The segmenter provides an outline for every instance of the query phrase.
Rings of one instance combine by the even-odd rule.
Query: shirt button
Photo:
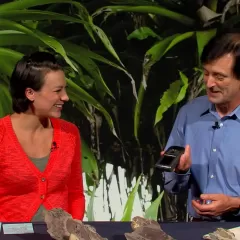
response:
[[[214,152],[218,151],[214,148],[213,151]]]
[[[41,195],[40,198],[43,199],[44,199],[45,195]]]
[[[44,177],[40,180],[43,182],[45,182],[46,179]]]
[[[214,178],[214,175],[211,175],[210,178]]]
[[[219,126],[222,127],[223,125],[223,123],[220,123]]]

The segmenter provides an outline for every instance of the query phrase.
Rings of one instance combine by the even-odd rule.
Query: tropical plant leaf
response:
[[[22,0],[20,1],[14,1],[6,3],[1,4],[0,7],[0,12],[3,12],[11,10],[16,10],[27,9],[33,7],[39,6],[56,3],[63,4],[61,3],[66,3],[73,4],[80,7],[80,6],[85,9],[84,6],[77,2],[70,0],[40,0],[42,1],[34,0],[30,0],[32,1],[26,0]]]
[[[100,71],[98,67],[94,61],[86,56],[79,54],[74,53],[72,52],[68,52],[69,56],[70,56],[84,68],[85,68],[92,77],[93,79],[98,80],[94,83],[99,87],[99,91],[104,93],[106,92],[111,96],[114,98],[114,97],[111,91],[108,87],[103,79]]]
[[[208,29],[210,30],[202,31],[197,31],[196,33],[196,37],[198,49],[199,65],[201,64],[200,59],[200,58],[202,54],[202,52],[205,46],[212,37],[215,36],[216,32],[216,29]]]
[[[67,92],[69,97],[73,104],[75,108],[81,112],[87,119],[91,121],[91,120],[95,119],[93,117],[87,108],[84,101],[80,100],[79,101],[79,96],[72,90],[74,89],[68,88]]]
[[[0,46],[11,46],[11,45],[15,46],[19,45],[40,46],[48,46],[39,40],[20,31],[10,30],[0,30]],[[66,52],[72,52],[80,54],[84,54],[84,56],[88,56],[90,58],[109,65],[122,71],[129,75],[128,71],[127,70],[113,62],[94,52],[86,48],[67,41],[65,40],[58,40],[63,46]]]
[[[121,221],[131,221],[131,219],[133,208],[135,197],[138,191],[138,190],[142,176],[140,175],[137,180],[135,185],[133,189],[129,195],[129,196],[125,205],[123,215],[121,219]]]
[[[12,103],[10,94],[8,88],[5,84],[1,83],[0,84],[0,118],[6,116],[8,114],[12,113]]]
[[[111,3],[116,4],[131,5],[135,5],[140,6],[145,5],[149,6],[150,5],[158,5],[158,3],[151,0],[141,0],[135,1],[137,0],[110,0]]]
[[[117,134],[111,117],[109,114],[101,104],[89,94],[86,91],[76,84],[71,80],[67,78],[67,83],[69,87],[72,95],[74,95],[75,100],[78,97],[79,100],[85,101],[93,106],[101,112],[104,116],[109,125],[110,128],[113,134],[119,139]]]
[[[145,55],[143,67],[143,71],[142,82],[140,85],[138,93],[138,101],[135,106],[134,113],[134,136],[139,143],[138,134],[139,125],[140,121],[141,109],[144,96],[146,87],[147,87],[147,81],[149,72],[152,66],[158,61],[172,48],[179,43],[193,36],[195,32],[185,32],[187,33],[173,35],[161,40],[148,50]]]
[[[135,39],[142,40],[143,40],[149,37],[158,38],[156,39],[161,40],[161,37],[152,30],[151,28],[147,27],[141,27],[135,30],[130,34],[128,35],[127,40]]]
[[[101,62],[109,65],[119,70],[124,72],[131,80],[132,87],[133,89],[133,93],[136,92],[135,82],[131,75],[127,70],[122,67],[95,53],[88,49],[78,45],[69,42],[64,40],[59,40],[59,41],[62,45],[67,53],[73,53],[73,58],[77,57],[78,61],[81,59],[83,59],[83,63],[80,65],[84,64],[87,70],[89,70],[90,75],[96,80],[99,80],[102,84],[104,89],[112,96],[111,92],[106,85],[101,75],[98,75],[99,70],[97,66],[91,59],[98,60],[96,61]],[[11,30],[0,30],[0,46],[13,46],[22,45],[37,46],[41,46],[43,47],[47,46],[45,43],[31,36],[26,35],[26,34],[19,31]],[[94,64],[93,65],[96,71],[92,72],[92,71],[89,65],[86,63]],[[134,97],[137,99],[137,96]],[[89,61],[87,60],[90,59]]]
[[[176,104],[183,100],[185,98],[187,89],[188,87],[188,79],[186,75],[180,71],[179,70],[180,79],[182,83],[182,86],[176,100],[175,100],[174,104]]]
[[[26,0],[20,0],[22,1],[18,1],[6,3],[0,5],[0,12],[6,12],[10,10],[18,10],[27,9],[33,7],[50,4],[58,4],[68,3],[74,5],[78,10],[78,14],[77,16],[81,18],[83,20],[89,23],[84,25],[90,36],[95,43],[95,40],[93,35],[93,31],[91,27],[92,23],[92,18],[89,14],[87,10],[83,5],[78,2],[70,0],[40,0],[42,1],[36,0],[30,0],[32,1]]]
[[[92,61],[90,61],[92,59],[102,62],[118,69],[124,72],[131,80],[131,81],[133,92],[134,97],[137,99],[137,95],[136,91],[135,82],[133,78],[129,72],[124,68],[112,62],[97,54],[93,52],[88,49],[82,47],[66,41],[61,40],[63,41],[60,41],[66,50],[68,52],[72,54],[72,58],[74,58],[77,62],[81,59],[85,60],[86,61],[85,59],[92,58],[89,61],[93,64],[95,65],[96,64]],[[112,96],[113,96],[111,92],[105,84],[104,80],[102,79],[101,75],[96,75],[102,84],[105,90]],[[96,71],[97,72],[91,72],[92,77],[94,78],[93,74],[95,74],[99,71],[97,66],[95,67]],[[83,64],[87,66],[88,66],[87,63],[78,62],[82,65]],[[1,43],[1,39],[0,41]]]
[[[6,48],[4,48],[0,47],[0,67],[1,73],[3,73],[10,77],[13,70],[14,66],[19,59],[23,56],[23,54],[14,50]],[[1,36],[0,38],[1,40]]]
[[[221,22],[222,24],[225,20],[225,17],[227,13],[231,8],[236,7],[237,9],[239,2],[235,0],[229,0],[224,7],[223,11],[222,12]]]
[[[93,27],[95,31],[98,36],[102,41],[104,45],[115,58],[119,61],[122,66],[124,66],[114,49],[111,44],[108,38],[102,29],[95,25]]]
[[[82,158],[82,163],[83,171],[93,179],[93,181],[98,181],[99,179],[99,175],[97,161],[93,153],[88,146],[83,138],[81,138],[81,142]]]
[[[207,3],[208,9],[209,7],[212,11],[216,12],[217,10],[218,0],[208,0],[208,5]]]
[[[167,111],[175,102],[178,96],[181,86],[181,81],[179,80],[177,80],[171,84],[169,89],[168,90],[164,92],[163,96],[160,101],[160,105],[157,110],[155,118],[155,125],[159,122],[160,122],[163,116],[163,113]]]
[[[87,208],[86,216],[88,219],[88,221],[95,221],[94,214],[94,203],[96,190],[96,186],[94,186],[92,191],[90,191],[89,196],[90,194],[90,198]]]
[[[69,22],[84,24],[89,24],[88,22],[69,16],[66,15],[53,12],[44,11],[34,10],[10,10],[6,12],[0,12],[0,18],[4,18],[10,20],[18,21],[29,20],[36,20],[34,21],[43,20],[57,20]]]
[[[145,212],[144,218],[149,219],[155,220],[156,221],[158,220],[157,215],[158,217],[158,209],[161,204],[162,196],[163,198],[164,191],[162,191],[159,195],[157,199],[156,198],[154,202],[152,202],[152,203]]]
[[[144,70],[144,72],[148,73],[153,64],[154,64],[158,61],[172,48],[179,43],[187,39],[192,37],[194,34],[194,32],[185,32],[187,33],[179,34],[175,34],[171,36],[167,37],[162,40],[161,40],[158,42],[146,52],[143,66]],[[146,83],[144,82],[143,83],[146,87]],[[146,77],[142,79],[146,79]]]
[[[106,6],[99,9],[92,15],[94,17],[93,18],[103,13],[107,13],[108,17],[111,14],[121,12],[134,12],[151,14],[155,14],[163,16],[170,19],[175,20],[185,25],[190,26],[194,26],[195,22],[196,21],[182,14],[175,12],[172,11],[160,6],[124,6],[118,5],[120,6]]]
[[[58,41],[44,33],[37,30],[36,29],[32,30],[24,26],[13,21],[12,21],[5,19],[0,19],[0,28],[8,29],[10,30],[14,30],[26,33],[27,34],[38,39],[43,42],[48,46],[61,55],[65,60],[73,69],[77,71],[77,69],[76,68],[68,57],[63,47]]]

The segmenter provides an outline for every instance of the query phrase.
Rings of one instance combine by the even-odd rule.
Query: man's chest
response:
[[[216,119],[209,119],[204,118],[205,121],[197,121],[193,123],[188,125],[185,130],[185,144],[189,144],[191,147],[192,169],[192,173],[200,179],[209,179],[209,181],[214,181],[215,177],[216,177],[222,181],[226,181],[223,179],[227,179],[228,182],[233,185],[239,184],[238,181],[240,174],[240,147],[239,149],[240,141],[240,121],[236,120],[228,119],[224,121],[218,121],[216,125]]]

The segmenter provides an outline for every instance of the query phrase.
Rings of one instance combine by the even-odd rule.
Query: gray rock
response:
[[[173,240],[173,238],[164,232],[157,221],[146,219],[138,216],[133,218],[131,225],[133,232],[131,233],[125,233],[125,236],[127,240]]]

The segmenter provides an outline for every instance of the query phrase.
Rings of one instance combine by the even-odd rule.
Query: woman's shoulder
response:
[[[63,119],[57,119],[58,122],[61,130],[62,131],[70,133],[74,133],[76,134],[79,130],[77,126],[73,123]]]
[[[9,116],[8,114],[7,116],[1,117],[0,120],[0,142],[1,142],[5,133],[6,129],[6,123],[8,122]]]

